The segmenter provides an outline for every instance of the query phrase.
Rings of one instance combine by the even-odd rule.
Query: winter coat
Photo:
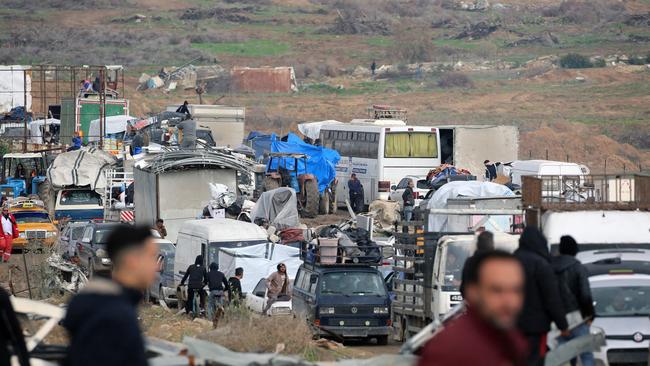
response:
[[[137,318],[136,308],[142,297],[142,292],[121,286],[115,282],[106,279],[92,281],[70,302],[66,316],[62,323],[69,333],[71,339],[65,366],[85,365],[104,366],[124,365],[143,366],[147,365],[144,342]]]
[[[217,290],[225,291],[229,291],[229,286],[228,282],[224,273],[218,271],[218,265],[215,263],[210,263],[210,270],[207,275],[208,287],[210,291]]]
[[[184,275],[181,281],[180,286],[184,285],[185,281],[188,280],[188,288],[196,289],[200,289],[204,287],[207,282],[207,273],[205,267],[203,264],[203,257],[200,255],[195,258],[195,264],[189,266]]]
[[[552,262],[554,270],[559,281],[564,280],[570,293],[569,296],[562,296],[565,314],[576,310],[580,310],[582,317],[586,319],[594,317],[594,310],[587,269],[574,257],[569,255],[561,255],[553,258]]]
[[[404,206],[414,206],[415,202],[413,195],[414,195],[413,189],[411,187],[407,187],[403,193],[402,197]]]
[[[363,194],[363,187],[359,179],[354,180],[350,179],[348,182],[349,193],[352,195],[356,195]]]
[[[235,277],[231,277],[229,280],[229,285],[231,293],[231,300],[237,299],[241,300],[243,299],[243,295],[240,278]]]
[[[519,241],[519,248],[515,251],[515,255],[523,265],[526,283],[524,305],[518,321],[519,328],[525,335],[536,335],[546,333],[550,330],[551,321],[555,322],[559,329],[564,330],[568,327],[557,283],[556,277],[550,262],[551,258],[548,249],[547,241],[539,230],[533,227],[527,227],[522,234]]]
[[[517,330],[505,331],[496,328],[470,309],[466,313],[451,321],[425,345],[418,362],[418,366],[438,365],[443,366],[478,365],[525,365],[526,361],[527,347],[526,341]]]

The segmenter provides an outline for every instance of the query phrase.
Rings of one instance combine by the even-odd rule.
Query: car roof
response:
[[[616,259],[620,261],[641,261],[650,262],[650,250],[648,249],[620,248],[622,249],[611,248],[613,249],[590,250],[577,253],[576,257],[582,264],[609,261],[611,262]]]
[[[589,277],[590,284],[592,288],[604,287],[623,286],[650,286],[650,275],[646,274],[622,274],[610,275],[604,274],[606,275],[601,275],[593,276]]]

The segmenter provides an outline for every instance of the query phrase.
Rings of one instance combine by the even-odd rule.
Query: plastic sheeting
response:
[[[102,194],[105,187],[105,179],[101,179],[103,170],[109,167],[117,162],[116,158],[109,153],[96,148],[84,148],[77,150],[59,154],[47,170],[47,177],[49,181],[54,187],[59,188],[74,186],[89,186],[97,192]]]
[[[241,281],[242,287],[242,292],[250,294],[261,278],[265,278],[277,270],[277,265],[283,262],[286,266],[288,275],[291,279],[295,278],[298,269],[302,263],[299,254],[299,249],[280,244],[267,243],[269,244],[260,244],[239,248],[221,248],[219,255],[219,269],[228,277],[234,276],[235,269],[241,266],[244,270],[244,275]]]
[[[30,141],[36,144],[43,143],[43,136],[41,128],[46,125],[59,125],[60,127],[61,121],[58,119],[53,118],[44,119],[34,120],[29,123]]]
[[[297,200],[295,191],[291,188],[287,187],[282,187],[269,191],[263,192],[253,208],[251,212],[251,219],[253,222],[258,218],[262,218],[268,221],[270,225],[274,226],[280,230],[287,228],[297,227],[300,224],[297,206]]]
[[[311,122],[307,122],[298,124],[298,130],[305,136],[310,138],[314,140],[320,138],[320,131],[322,127],[335,124],[341,124],[341,122],[334,120],[323,120],[325,121]]]
[[[115,116],[109,116],[105,117],[105,126],[104,135],[116,134],[125,132],[129,121],[137,121],[138,118],[126,115],[117,115]],[[100,140],[100,119],[96,119],[91,121],[90,121],[88,133],[88,141],[91,142]]]
[[[462,196],[467,197],[493,197],[514,196],[514,193],[504,185],[489,182],[469,181],[448,182],[435,192],[427,204],[427,209],[435,209],[446,208],[448,199]],[[448,219],[448,215],[430,214],[428,218],[428,225],[429,231],[437,232],[446,231]]]

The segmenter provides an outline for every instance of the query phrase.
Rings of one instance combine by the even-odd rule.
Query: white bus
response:
[[[320,129],[320,138],[323,146],[337,150],[342,157],[336,167],[338,183],[336,192],[337,204],[343,204],[349,196],[347,183],[352,173],[356,174],[364,188],[364,203],[368,204],[377,199],[387,200],[392,186],[398,184],[403,177],[410,176],[425,178],[430,169],[441,165],[440,136],[438,129],[430,126],[411,126],[400,120],[383,119],[379,120],[354,119],[350,123],[326,125]]]

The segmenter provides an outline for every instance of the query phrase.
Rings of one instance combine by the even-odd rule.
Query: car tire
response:
[[[384,346],[388,344],[388,336],[386,335],[382,335],[384,336],[378,336],[376,337],[377,345]]]

